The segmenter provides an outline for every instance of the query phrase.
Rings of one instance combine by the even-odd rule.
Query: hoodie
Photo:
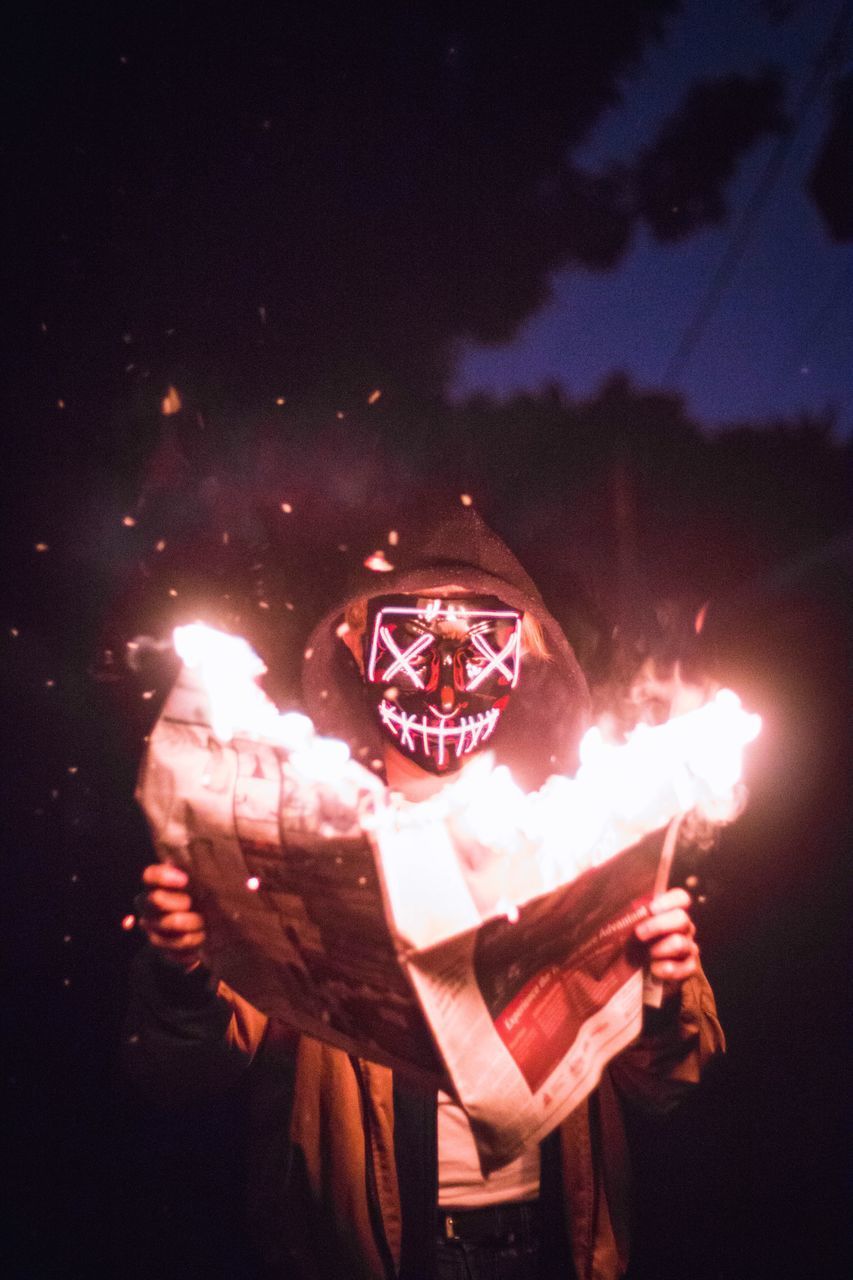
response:
[[[573,773],[577,763],[577,745],[589,718],[589,691],[573,650],[533,582],[514,555],[471,507],[460,507],[406,538],[395,551],[395,566],[389,571],[361,570],[352,581],[346,595],[317,624],[306,646],[303,681],[305,707],[321,734],[345,739],[357,758],[367,762],[382,756],[382,740],[355,661],[338,634],[347,606],[355,601],[399,594],[424,595],[451,584],[475,595],[491,596],[534,617],[542,629],[548,652],[547,660],[525,655],[520,679],[489,745],[498,763],[508,765],[516,781],[527,790],[539,787],[550,773]]]

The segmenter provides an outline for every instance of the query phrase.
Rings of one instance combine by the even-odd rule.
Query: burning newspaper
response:
[[[539,792],[523,795],[506,771],[481,758],[431,801],[405,803],[350,757],[346,744],[319,738],[306,716],[279,713],[255,682],[265,667],[243,641],[198,625],[176,630],[175,643],[184,665],[153,732],[137,790],[160,857],[187,867],[207,928],[207,955],[213,971],[258,1008],[315,1037],[451,1091],[468,1113],[484,1165],[500,1164],[551,1130],[594,1088],[605,1064],[640,1032],[643,978],[631,939],[660,883],[660,840],[644,839],[697,805],[719,822],[733,816],[744,745],[761,725],[727,690],[699,709],[656,728],[641,727],[623,746],[609,746],[594,729],[584,740],[577,777],[552,777]]]

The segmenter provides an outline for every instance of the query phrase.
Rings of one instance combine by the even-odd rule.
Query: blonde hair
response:
[[[548,662],[551,658],[541,624],[535,616],[527,611],[522,614],[521,637],[521,643],[522,655],[530,654],[540,660]]]

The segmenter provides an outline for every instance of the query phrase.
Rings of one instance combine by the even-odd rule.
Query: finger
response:
[[[657,915],[676,908],[689,910],[692,905],[692,899],[689,893],[683,887],[676,887],[656,896],[649,904],[649,910],[652,915]]]
[[[692,976],[698,971],[698,960],[694,955],[682,960],[663,960],[653,961],[650,967],[650,972],[653,977],[661,981],[669,983],[680,983]]]
[[[146,886],[176,889],[184,888],[188,883],[188,875],[183,869],[167,863],[158,863],[147,866],[142,873],[142,881]]]
[[[199,914],[194,912],[182,912],[178,913],[172,913],[147,922],[152,930],[163,934],[174,935],[182,933],[203,932],[205,928],[205,922]]]
[[[649,916],[638,924],[635,929],[635,935],[641,941],[648,941],[653,938],[657,938],[670,933],[684,933],[691,937],[695,934],[695,926],[691,918],[683,908],[676,908],[660,914]]]
[[[203,930],[189,933],[172,934],[156,929],[146,929],[150,943],[158,949],[172,953],[186,954],[197,951],[204,945],[207,936]]]
[[[158,889],[141,896],[143,900],[143,913],[148,914],[168,914],[172,912],[185,912],[193,909],[193,900],[189,894]]]
[[[668,935],[658,940],[649,947],[649,955],[654,959],[674,959],[685,958],[690,955],[697,956],[699,951],[698,946],[692,938],[680,933]]]

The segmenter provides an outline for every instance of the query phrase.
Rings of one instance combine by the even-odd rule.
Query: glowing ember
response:
[[[46,553],[49,549],[49,545],[43,542],[35,543],[35,551],[39,553]]]
[[[126,527],[131,528],[136,525],[136,520],[133,516],[129,515],[125,515],[122,520],[122,524]]]
[[[460,500],[463,506],[470,507],[473,503],[473,499],[471,495],[466,493],[462,493],[464,494],[460,494]]]
[[[286,514],[291,514],[293,510],[292,505],[288,502],[281,502],[280,507],[281,511]]]
[[[135,914],[129,913],[122,918],[121,923],[121,928],[125,931],[129,932],[134,928],[137,922]]]
[[[388,572],[393,571],[394,567],[386,558],[383,550],[380,549],[375,551],[363,561],[364,566],[369,569],[378,572]]]
[[[367,401],[368,405],[373,405],[380,399],[382,395],[382,391],[379,389],[374,389],[370,394]]]
[[[165,416],[170,416],[179,412],[182,407],[182,400],[180,394],[176,388],[170,385],[165,396],[161,399],[161,413]]]
[[[257,891],[260,887],[260,882],[259,878],[255,876],[250,876],[246,882],[246,888],[253,892]]]

